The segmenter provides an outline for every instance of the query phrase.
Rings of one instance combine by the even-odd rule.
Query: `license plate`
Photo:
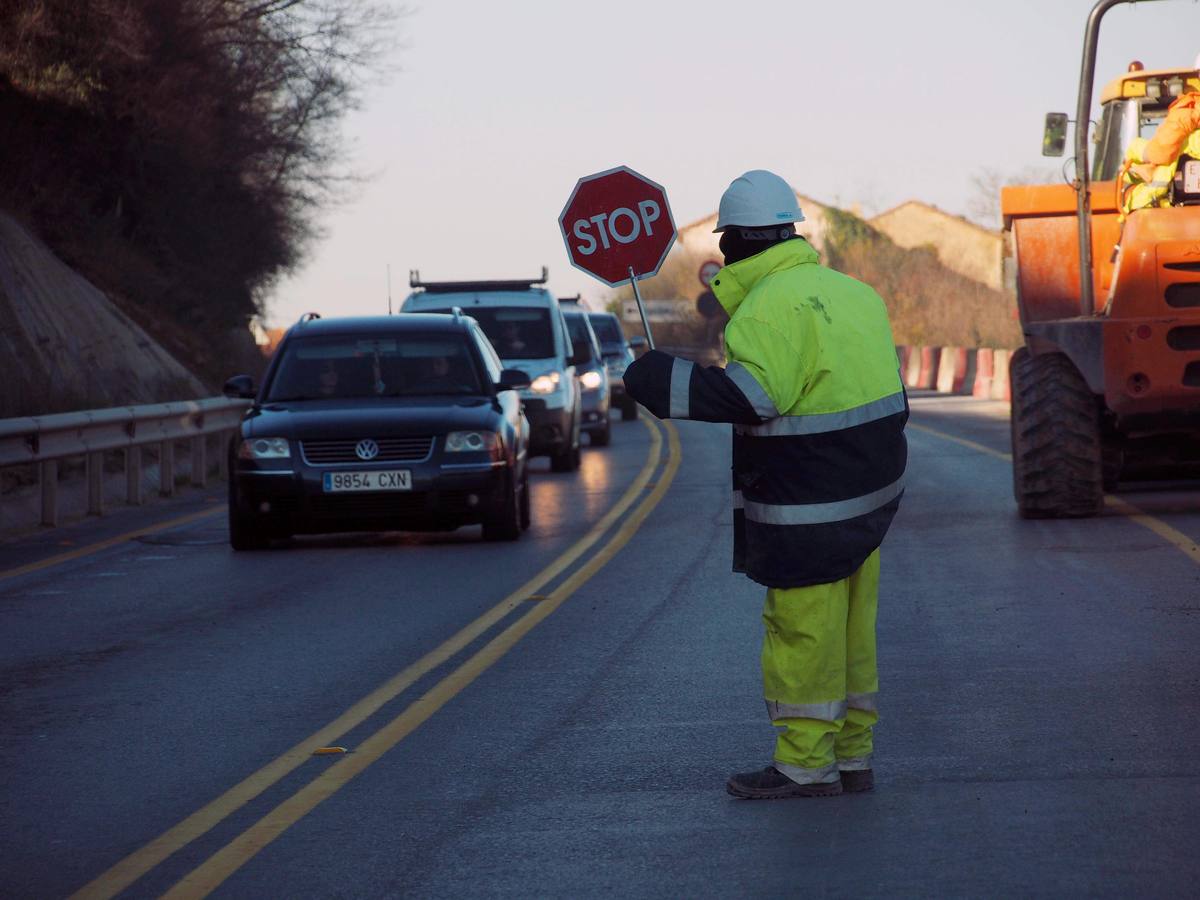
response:
[[[1185,162],[1184,171],[1184,192],[1191,194],[1200,193],[1200,161],[1194,160],[1189,160]]]
[[[407,491],[412,489],[411,472],[407,470],[384,470],[386,471],[326,472],[323,476],[323,492],[388,491]]]

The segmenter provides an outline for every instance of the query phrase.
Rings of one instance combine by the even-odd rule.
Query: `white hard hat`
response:
[[[718,219],[714,232],[720,232],[729,226],[761,227],[776,224],[803,222],[805,218],[798,204],[795,192],[781,177],[765,170],[751,170],[734,180],[722,196],[719,204]]]

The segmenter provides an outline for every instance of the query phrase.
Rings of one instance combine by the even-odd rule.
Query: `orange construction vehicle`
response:
[[[1090,516],[1102,509],[1104,492],[1131,475],[1140,478],[1200,462],[1200,132],[1188,133],[1200,120],[1200,73],[1195,68],[1147,72],[1138,61],[1102,90],[1102,114],[1094,134],[1095,160],[1089,168],[1089,124],[1099,25],[1106,10],[1126,0],[1101,0],[1092,10],[1087,24],[1075,124],[1075,181],[1071,184],[1004,187],[1001,196],[1008,260],[1015,270],[1017,300],[1026,345],[1015,353],[1010,366],[1014,490],[1020,514],[1026,518]],[[1062,156],[1069,121],[1065,113],[1048,114],[1042,153]]]

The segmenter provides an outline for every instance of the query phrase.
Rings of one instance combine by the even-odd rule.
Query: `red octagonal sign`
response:
[[[572,264],[612,287],[630,281],[631,277],[646,278],[656,274],[675,239],[676,231],[664,188],[625,166],[618,167],[579,179],[558,220]]]

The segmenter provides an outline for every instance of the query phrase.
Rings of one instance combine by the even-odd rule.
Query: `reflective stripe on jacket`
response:
[[[885,306],[871,287],[820,265],[815,250],[804,240],[791,240],[720,270],[710,286],[732,318],[726,328],[727,368],[705,367],[652,350],[626,372],[626,390],[658,416],[733,423],[734,568],[767,587],[788,588],[835,581],[853,574],[882,541],[901,500],[907,452],[903,430],[909,413]]]

